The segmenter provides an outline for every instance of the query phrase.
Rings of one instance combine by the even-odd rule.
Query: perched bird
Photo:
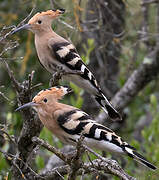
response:
[[[83,134],[84,138],[83,143],[89,147],[98,149],[127,155],[132,158],[138,161],[151,169],[155,170],[157,168],[149,162],[141,155],[137,152],[135,148],[131,146],[126,142],[121,139],[121,137],[117,136],[112,130],[100,124],[95,122],[88,114],[79,109],[75,107],[57,102],[66,94],[72,91],[70,88],[62,86],[57,86],[49,89],[43,90],[41,91],[33,98],[32,102],[27,103],[16,109],[16,111],[22,109],[26,107],[32,106],[37,112],[40,119],[46,128],[47,128],[63,142],[68,144],[75,145],[81,134]]]
[[[41,64],[52,74],[56,72],[60,66],[63,70],[70,71],[68,70],[81,72],[81,74],[69,74],[62,77],[66,80],[71,81],[91,94],[94,95],[96,101],[100,104],[104,111],[108,114],[110,118],[116,120],[116,119],[121,120],[121,116],[113,106],[108,100],[103,93],[96,80],[94,76],[87,67],[82,60],[78,53],[73,44],[57,34],[53,31],[51,26],[54,19],[65,12],[62,8],[58,10],[48,10],[48,11],[35,14],[29,21],[28,23],[14,30],[12,34],[22,29],[28,29],[32,31],[35,35],[35,45],[38,56]]]

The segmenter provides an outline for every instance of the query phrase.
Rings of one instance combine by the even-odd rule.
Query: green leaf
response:
[[[77,108],[81,108],[83,103],[83,98],[80,96],[79,96],[76,102],[76,106]]]
[[[37,164],[38,170],[39,170],[45,167],[43,166],[45,165],[44,162],[44,158],[42,156],[38,155],[37,155],[35,160],[36,166]]]
[[[153,109],[154,107],[154,110],[157,110],[157,99],[155,95],[153,94],[151,95],[150,96],[150,102],[152,106]]]
[[[46,127],[44,127],[41,132],[39,137],[42,139],[43,139],[47,140],[49,144],[53,145],[53,141],[52,134]]]

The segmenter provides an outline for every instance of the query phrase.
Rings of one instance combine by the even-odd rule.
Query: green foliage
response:
[[[42,139],[47,140],[50,145],[53,145],[53,141],[52,134],[48,129],[44,127],[41,132],[39,137]]]
[[[9,167],[5,159],[3,154],[0,153],[0,178],[2,178],[5,174],[6,173],[5,170],[6,169],[10,168]]]
[[[37,167],[39,171],[45,167],[44,158],[43,156],[37,155],[35,161]]]
[[[72,105],[78,108],[81,108],[83,103],[83,99],[81,95],[82,95],[83,91],[83,90],[74,84],[70,82],[70,86],[73,90],[74,94],[74,96],[70,96],[70,100],[71,104]]]
[[[144,155],[144,157],[150,161],[150,162],[158,167],[159,167],[159,145],[158,141],[159,127],[158,123],[159,121],[159,110],[158,112],[159,105],[157,99],[157,98],[153,93],[150,97],[150,104],[148,108],[148,109],[152,116],[152,122],[150,122],[149,126],[145,127],[142,131],[143,142],[141,143],[137,142],[139,141],[133,140],[131,141],[131,145],[135,147],[140,153]],[[159,170],[156,170],[155,172],[132,161],[132,159],[129,159],[126,171],[127,171],[132,175],[136,174],[135,175],[137,178],[140,177],[140,180],[144,180],[148,178],[149,179],[154,180],[158,179],[159,175]],[[135,167],[137,166],[141,167],[139,168]],[[135,171],[135,173],[131,173]],[[143,150],[143,154],[142,152]]]
[[[94,44],[94,40],[92,39],[88,39],[87,42],[87,47],[84,43],[83,45],[84,51],[85,49],[85,54],[82,54],[81,57],[85,64],[88,64],[90,60],[89,57],[90,59],[90,55],[94,48],[95,48]]]

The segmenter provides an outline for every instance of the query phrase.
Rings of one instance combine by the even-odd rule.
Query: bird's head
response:
[[[56,86],[54,87],[40,91],[33,99],[32,101],[23,105],[16,109],[16,111],[20,110],[27,107],[31,107],[30,106],[36,109],[41,108],[45,108],[47,105],[47,107],[51,106],[59,100],[62,99],[63,96],[73,91],[72,90],[72,89],[66,86]]]
[[[53,20],[57,17],[63,14],[66,11],[63,9],[59,9],[55,10],[48,10],[44,12],[39,12],[34,15],[28,22],[28,23],[23,25],[23,26],[17,28],[10,34],[13,34],[23,29],[28,29],[35,33],[37,33],[47,29],[48,28],[50,28]]]

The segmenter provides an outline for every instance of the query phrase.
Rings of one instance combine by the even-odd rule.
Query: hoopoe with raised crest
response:
[[[27,103],[16,109],[16,111],[30,106],[34,108],[37,112],[40,119],[46,128],[47,128],[63,142],[68,144],[75,145],[81,134],[84,136],[83,143],[91,148],[95,148],[101,150],[113,152],[127,155],[132,158],[138,161],[151,169],[156,170],[156,167],[148,161],[141,155],[137,152],[135,148],[131,146],[126,142],[122,140],[122,138],[117,135],[110,129],[100,124],[95,122],[88,114],[79,109],[75,107],[58,102],[63,96],[71,92],[70,88],[62,86],[57,86],[41,91],[33,98],[32,102]]]
[[[81,72],[81,74],[65,75],[63,79],[71,81],[91,94],[94,95],[95,99],[100,105],[105,112],[108,113],[109,117],[113,120],[121,120],[121,116],[105,96],[98,84],[94,76],[87,67],[82,60],[78,53],[73,44],[57,34],[53,31],[51,26],[54,19],[64,13],[63,8],[58,10],[48,10],[48,11],[35,14],[29,21],[28,23],[20,27],[15,29],[12,34],[22,29],[28,29],[32,31],[35,35],[35,45],[38,56],[41,64],[52,74],[56,72],[58,67],[63,67],[61,68],[67,71],[68,70]]]

